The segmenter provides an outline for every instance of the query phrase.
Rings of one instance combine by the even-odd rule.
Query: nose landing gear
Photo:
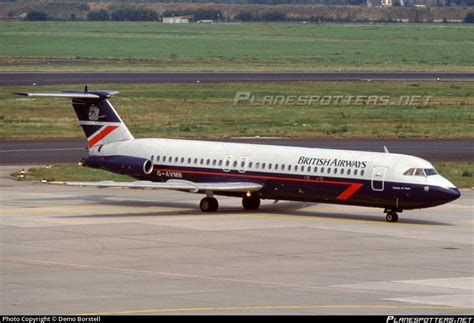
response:
[[[386,221],[392,223],[397,222],[399,218],[397,212],[402,212],[402,210],[388,209],[386,209],[385,208],[384,213],[386,213]]]

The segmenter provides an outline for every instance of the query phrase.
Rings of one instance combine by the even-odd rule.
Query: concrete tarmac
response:
[[[357,207],[265,201],[258,212],[243,212],[239,199],[219,197],[220,210],[213,214],[202,214],[198,206],[201,195],[168,191],[77,188],[14,181],[8,177],[10,173],[19,169],[15,166],[1,166],[0,171],[0,314],[77,314],[90,313],[115,314],[391,314],[474,315],[473,190],[463,190],[461,198],[450,204],[430,209],[402,212],[398,223],[386,223],[381,209]]]

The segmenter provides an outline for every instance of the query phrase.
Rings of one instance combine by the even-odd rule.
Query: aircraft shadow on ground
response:
[[[175,201],[169,202],[163,201],[135,200],[107,195],[79,195],[77,196],[46,199],[50,201],[83,200],[103,205],[145,208],[156,207],[175,208],[178,210],[155,210],[148,212],[122,213],[98,214],[75,215],[69,216],[59,216],[63,218],[93,218],[142,216],[148,216],[152,217],[161,216],[174,216],[219,215],[234,214],[238,213],[245,214],[270,214],[283,216],[295,216],[306,217],[309,219],[321,219],[344,220],[380,223],[385,223],[385,216],[380,208],[380,215],[368,215],[357,213],[351,213],[329,212],[314,210],[305,210],[307,207],[320,205],[317,203],[311,203],[284,201],[272,204],[266,204],[261,206],[259,210],[255,211],[248,211],[244,210],[239,206],[227,206],[222,202],[217,213],[203,213],[199,208],[197,201]],[[399,223],[409,224],[450,226],[450,224],[441,222],[411,218],[407,213],[405,218],[403,212],[400,216]]]

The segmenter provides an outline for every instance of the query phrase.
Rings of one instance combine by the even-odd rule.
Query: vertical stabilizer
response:
[[[80,124],[87,138],[88,147],[92,147],[101,144],[120,141],[133,140],[134,138],[108,99],[113,95],[119,93],[112,91],[97,91],[89,92],[86,87],[84,92],[66,91],[59,93],[33,92],[33,93],[28,92],[16,93],[15,94],[27,96],[57,97],[70,98]]]

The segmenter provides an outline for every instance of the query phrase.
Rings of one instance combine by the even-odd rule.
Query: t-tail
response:
[[[118,141],[133,140],[134,138],[108,99],[119,92],[115,91],[95,91],[89,92],[86,87],[84,92],[74,91],[64,91],[59,93],[39,92],[22,92],[14,94],[33,97],[33,96],[42,97],[57,97],[68,98],[72,100],[72,104],[87,139],[87,143],[89,148],[93,147],[100,144],[105,144]]]

